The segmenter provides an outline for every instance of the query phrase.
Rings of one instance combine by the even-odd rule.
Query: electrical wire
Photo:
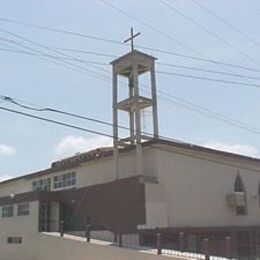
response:
[[[229,76],[242,78],[245,79],[260,80],[260,77],[250,76],[236,73],[220,72],[222,71],[211,70],[189,66],[185,66],[174,64],[165,63],[161,62],[157,62],[157,64],[164,66],[173,67],[182,69],[186,69],[196,71],[210,73],[216,74]],[[67,60],[79,62],[81,63],[92,64],[100,65],[105,66],[109,66],[109,64],[104,62],[100,62],[89,60],[73,58],[65,58],[60,56],[46,55],[49,57],[57,59]],[[0,51],[13,52],[15,53],[26,54],[33,56],[37,56],[38,55],[34,53],[21,50],[0,48]],[[110,70],[105,72],[110,73]]]
[[[170,35],[161,31],[161,30],[156,28],[156,27],[149,23],[145,21],[139,17],[132,15],[116,6],[113,4],[105,0],[99,0],[102,2],[106,5],[118,12],[136,21],[146,27],[153,31],[154,31],[164,37],[178,45],[187,50],[198,55],[198,56],[202,56],[198,51],[184,43],[174,38]]]
[[[200,2],[196,0],[192,0],[193,2],[194,3],[209,14],[219,21],[223,23],[225,25],[230,28],[235,32],[239,34],[240,36],[246,40],[247,40],[254,45],[259,48],[260,46],[260,44],[246,34],[235,26],[226,20],[215,12],[210,9],[204,5]]]
[[[158,70],[156,72],[160,74],[164,74],[169,75],[181,77],[191,78],[195,79],[204,80],[228,84],[246,86],[255,87],[259,88],[260,86],[260,85],[251,83],[247,83],[235,81],[225,80],[207,77],[193,75],[177,73]],[[23,45],[11,40],[1,37],[0,38],[1,39],[23,47],[34,51],[39,53],[44,56],[55,59],[59,60],[63,59],[56,56],[50,55]],[[76,64],[64,61],[67,63],[74,66],[85,70],[88,72],[93,73],[98,76],[102,78],[101,79],[105,80],[104,77],[110,81],[111,77],[105,76],[91,70],[89,70],[84,67],[75,65]],[[224,74],[228,74],[226,73],[218,72],[214,71],[214,73]],[[102,71],[105,71],[106,73],[110,73],[110,71],[102,69]],[[78,60],[74,58],[73,61],[78,61]],[[85,63],[87,63],[87,61],[81,60]],[[244,76],[240,75],[240,77],[246,77],[248,76]],[[192,68],[195,70],[199,70],[200,69]],[[237,75],[238,77],[238,74],[234,74]],[[175,65],[170,65],[173,66]]]
[[[86,132],[93,134],[105,136],[113,139],[117,139],[114,136],[104,133],[89,129],[73,125],[69,124],[59,121],[47,118],[37,116],[32,114],[19,111],[15,110],[0,106],[0,110],[2,110],[13,113],[18,114],[23,116],[32,118],[48,122],[49,123],[50,123],[67,127],[81,131]],[[120,140],[119,138],[118,140]]]
[[[52,112],[70,116],[98,123],[103,124],[109,126],[114,126],[113,124],[105,121],[92,118],[77,114],[60,110],[52,108],[37,108],[30,106],[21,104],[18,102],[13,98],[1,95],[0,94],[0,99],[2,99],[2,100],[16,105],[22,108],[27,109],[38,112]],[[125,130],[129,130],[129,128],[127,127],[121,126],[117,126]]]
[[[224,80],[213,78],[201,76],[197,76],[188,74],[174,73],[175,72],[158,71],[159,70],[155,71],[160,74],[162,74],[174,76],[185,78],[189,78],[201,80],[206,81],[211,81],[221,83],[223,83],[235,85],[248,86],[258,88],[260,88],[260,85],[256,84],[246,83],[236,81]]]
[[[104,57],[113,58],[119,58],[117,57],[119,56],[115,55],[104,53],[89,51],[79,50],[80,49],[69,48],[55,47],[55,49],[59,49],[64,51],[68,51],[82,53],[95,55]]]
[[[127,45],[119,41],[117,41],[110,39],[99,37],[71,31],[58,29],[29,23],[14,20],[1,17],[0,16],[0,21],[30,27],[37,29],[50,31],[52,32],[65,34],[77,37],[80,37],[93,40],[119,45],[126,47]],[[197,57],[180,53],[175,52],[167,50],[164,50],[156,48],[140,45],[135,45],[137,48],[154,52],[159,53],[176,56],[179,57],[198,61],[221,65],[234,68],[239,69],[256,72],[260,72],[260,69],[253,68],[251,67],[238,65],[230,63],[222,62],[217,60]],[[84,52],[88,53],[88,51],[74,49],[70,49],[62,48],[65,51]],[[61,48],[56,48],[56,49],[60,49]]]
[[[77,69],[76,71],[81,71],[81,74],[83,71],[84,75],[86,72],[92,76],[99,79],[104,80],[105,80],[104,77],[107,78],[109,78],[105,76],[93,71],[81,66],[77,65],[74,64],[68,61],[64,61],[63,59],[55,57],[56,56],[51,55],[27,46],[16,41],[11,40],[7,38],[3,37],[0,36],[0,40],[2,40],[24,48],[40,54],[44,56],[44,57],[51,58],[51,61],[50,59],[46,59],[47,61],[60,65],[62,64],[63,66],[65,65],[69,65],[70,69],[72,67],[75,71],[75,68]],[[67,67],[69,66],[64,66]]]
[[[187,109],[205,116],[213,118],[217,120],[253,133],[260,134],[260,129],[223,115],[214,111],[208,109],[204,107],[186,101],[180,98],[161,91],[157,91],[160,93],[160,98],[164,99],[164,100],[172,102],[176,105],[176,104]],[[39,105],[31,104],[35,107],[24,105],[18,102],[18,100],[7,96],[0,95],[0,99],[4,100],[11,103],[23,108],[39,112],[47,111],[66,115],[94,122],[114,127],[115,125],[109,122],[103,120],[99,120],[92,118],[73,113],[65,111],[52,108],[34,108]],[[172,140],[170,141],[180,142],[178,140],[163,136],[159,136],[166,140]],[[117,127],[126,130],[130,130],[130,128],[128,127],[117,125]],[[152,136],[154,134],[142,131],[142,133],[148,136]],[[28,103],[24,101],[20,102]]]
[[[37,46],[46,50],[54,52],[65,57],[72,58],[70,59],[78,60],[73,56],[69,55],[65,53],[50,47],[39,43],[31,40],[25,37],[9,31],[8,30],[0,29],[0,32],[10,35],[14,37],[22,40],[29,43]],[[101,76],[96,72],[91,71],[93,70],[87,69],[85,67],[79,66],[67,61],[62,61],[65,63],[71,66],[78,67],[76,68],[82,69],[93,75],[93,74],[96,75]],[[104,69],[92,64],[91,67],[94,67],[99,70],[104,71]],[[58,59],[53,56],[52,58],[56,59]]]
[[[64,60],[75,61],[82,63],[93,64],[105,66],[109,65],[108,63],[104,63],[96,61],[89,60],[77,59],[66,58],[64,57],[50,55],[50,57]],[[31,55],[32,56],[41,56],[39,55],[34,53],[21,50],[15,49],[0,48],[0,51],[11,52],[15,53]]]
[[[107,78],[109,78],[108,76]],[[232,83],[234,83],[233,81]]]
[[[231,73],[219,71],[207,69],[199,68],[190,66],[186,66],[174,64],[159,62],[156,63],[163,66],[178,68],[180,69],[184,69],[196,71],[210,73],[216,74],[229,76],[243,78],[243,79],[260,80],[260,77],[251,76],[235,73]]]
[[[209,115],[212,117],[216,119],[229,124],[231,122],[226,119],[221,118],[221,117],[219,114],[216,118],[216,115]],[[242,128],[240,125],[235,125],[243,129],[247,130],[248,126],[244,126],[243,124]],[[184,103],[183,105],[183,103],[179,104],[181,103],[177,104],[183,106],[187,108],[187,104]],[[192,110],[200,113],[202,112],[200,111],[196,111],[198,110],[189,107],[189,109],[194,109]],[[168,99],[170,95],[167,93],[166,95]],[[202,113],[205,115],[205,112]],[[176,104],[176,100],[175,98],[175,102]],[[166,98],[164,97],[163,97],[164,99]],[[160,91],[159,93],[161,93]]]
[[[234,50],[242,56],[253,63],[259,66],[260,66],[260,63],[256,60],[251,57],[246,53],[237,47],[232,44],[222,37],[213,31],[210,30],[204,26],[199,23],[195,20],[188,16],[182,13],[182,12],[175,8],[165,0],[158,0],[160,3],[167,7],[168,7],[168,9],[179,15],[196,26],[200,28],[200,29],[214,37],[216,39],[223,43],[230,48]]]
[[[2,99],[4,101],[11,103],[20,107],[26,109],[38,112],[51,112],[69,116],[72,117],[73,117],[86,120],[105,125],[114,127],[115,126],[121,129],[126,130],[132,130],[131,128],[120,125],[114,125],[114,124],[103,120],[99,120],[94,118],[88,117],[81,115],[69,112],[62,110],[51,108],[38,108],[26,105],[24,105],[18,102],[13,98],[7,96],[1,95],[0,94],[0,99]],[[141,133],[151,137],[153,137],[153,135],[154,134],[143,131],[141,131]],[[164,138],[169,139],[168,137],[164,137]]]
[[[260,129],[251,125],[245,123],[235,119],[229,117],[209,109],[202,106],[200,106],[177,97],[161,91],[157,92],[160,93],[160,98],[161,98],[167,101],[170,101],[193,112],[195,112],[205,116],[208,117],[212,118],[232,126],[234,126],[250,132],[253,133],[260,134]]]

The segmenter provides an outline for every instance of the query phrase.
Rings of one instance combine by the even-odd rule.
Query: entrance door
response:
[[[42,232],[50,232],[51,228],[51,204],[49,203],[42,203],[40,204],[39,215],[39,231]]]

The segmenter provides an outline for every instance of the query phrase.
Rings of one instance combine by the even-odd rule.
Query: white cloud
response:
[[[1,175],[0,178],[0,182],[13,178],[11,175]]]
[[[234,153],[244,155],[252,157],[260,157],[260,154],[257,148],[253,146],[249,145],[237,144],[225,143],[213,141],[210,141],[203,145],[209,148],[224,151]]]
[[[10,156],[14,155],[16,151],[15,150],[13,147],[1,144],[0,145],[0,157],[5,156]]]
[[[89,138],[72,136],[67,136],[63,138],[62,138],[55,147],[54,149],[54,153],[55,159],[61,159],[70,156],[74,155],[79,152],[86,152],[93,149],[110,146],[112,145],[112,139],[111,139],[107,137],[101,136]]]

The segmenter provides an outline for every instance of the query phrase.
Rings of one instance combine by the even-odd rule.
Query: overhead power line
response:
[[[260,85],[251,83],[247,83],[235,81],[225,80],[208,77],[192,75],[188,74],[184,74],[171,72],[159,71],[157,69],[157,73],[173,76],[175,76],[185,78],[189,78],[206,81],[210,81],[214,82],[223,83],[234,85],[247,86],[251,87],[260,88]]]
[[[216,19],[221,22],[225,25],[230,28],[235,32],[241,36],[243,38],[247,40],[257,47],[259,48],[260,46],[260,44],[254,40],[254,39],[250,37],[237,27],[235,26],[231,23],[204,5],[203,6],[202,1],[192,0],[194,3],[209,14]]]
[[[104,121],[105,120],[100,120],[92,118],[77,114],[69,112],[64,111],[57,109],[46,107],[48,108],[38,108],[26,105],[24,105],[20,103],[13,98],[1,95],[0,94],[0,99],[1,99],[8,102],[18,106],[22,108],[38,112],[52,112],[56,113],[70,116],[94,122],[105,125],[110,126],[114,126],[112,123]],[[121,126],[117,126],[125,130],[129,130],[129,128],[127,127]]]
[[[206,69],[189,66],[185,66],[174,64],[159,62],[156,63],[163,66],[165,66],[172,67],[182,69],[186,69],[201,72],[211,73],[220,75],[224,75],[229,76],[241,78],[243,79],[260,80],[260,77],[251,76],[235,73],[231,73],[213,70]],[[59,56],[49,55],[46,56],[57,59],[73,61],[82,63],[100,65],[105,66],[109,66],[109,64],[104,62],[101,62],[90,60],[74,58],[67,58]],[[44,55],[42,54],[40,55],[35,53],[21,50],[17,49],[4,48],[0,48],[0,51],[10,52],[22,54],[25,54],[33,56],[38,56],[42,57]],[[111,72],[107,71],[105,72],[109,73]]]
[[[255,72],[260,72],[260,69],[244,66],[234,64],[230,63],[223,62],[216,60],[204,58],[201,58],[184,54],[171,51],[154,48],[141,45],[135,45],[137,48],[145,50],[169,55],[183,58],[188,59],[204,62],[210,63],[215,65],[219,65],[229,67],[236,69],[238,69]],[[77,49],[73,49],[61,48],[65,51],[79,52],[84,53],[88,53],[88,51],[81,50]],[[115,58],[119,56],[114,55],[114,59]]]
[[[108,78],[108,77],[107,76],[107,78]]]
[[[69,124],[59,121],[43,117],[40,117],[32,114],[19,111],[15,110],[0,106],[0,110],[2,110],[13,113],[18,114],[23,116],[32,118],[44,121],[50,123],[67,127],[81,131],[91,133],[93,134],[105,136],[110,138],[115,139],[115,137],[111,135],[93,130],[77,126]]]
[[[255,134],[260,134],[260,129],[251,125],[245,123],[222,114],[204,107],[204,106],[197,105],[193,103],[187,101],[183,99],[162,91],[158,91],[160,94],[160,98],[162,98],[167,101],[170,101],[193,112],[195,112],[207,117],[209,117],[217,120],[232,126],[237,127]]]
[[[198,51],[184,43],[174,38],[161,30],[156,28],[156,27],[149,23],[145,21],[139,17],[132,15],[116,6],[113,4],[105,0],[99,0],[111,8],[124,15],[136,21],[146,27],[153,31],[154,31],[164,37],[178,45],[187,50],[200,56],[202,56]]]
[[[107,78],[107,77],[101,74],[94,71],[73,63],[62,59],[63,58],[58,58],[54,56],[35,49],[23,44],[16,41],[14,41],[4,37],[0,37],[0,40],[2,40],[24,48],[42,55],[47,58],[49,58],[50,59],[45,59],[49,62],[50,62],[67,67],[69,66],[71,69],[71,66],[73,70],[79,71],[90,74],[92,76],[98,78],[102,80],[106,80],[103,78]],[[26,39],[27,41],[35,44],[36,45],[38,44],[35,42],[29,41],[31,40]],[[15,34],[13,35],[19,38],[20,36]],[[25,39],[26,38],[22,37],[23,38]],[[0,30],[1,32],[1,28]]]
[[[184,69],[196,71],[210,73],[216,74],[229,76],[242,78],[245,79],[260,80],[260,77],[258,77],[246,75],[236,73],[232,73],[219,71],[208,69],[199,68],[190,66],[186,66],[174,64],[159,62],[156,63],[163,66],[165,66],[172,67],[182,69]]]
[[[46,50],[56,53],[65,57],[70,58],[74,60],[78,60],[75,57],[60,51],[45,45],[39,43],[29,39],[25,37],[9,31],[8,30],[0,29],[0,32],[2,32],[11,36],[22,40],[29,43],[37,46]],[[72,66],[76,66],[77,68],[82,69],[88,72],[88,73],[98,75],[98,73],[94,72],[91,70],[84,67],[79,66],[71,63],[67,61],[61,61],[67,64]],[[91,67],[94,67],[98,69],[99,70],[104,71],[103,69],[99,67],[92,64]],[[52,57],[55,59],[57,59],[58,58]]]
[[[90,35],[71,31],[54,28],[47,27],[19,21],[11,20],[13,19],[1,18],[0,16],[0,21],[5,22],[11,23],[23,26],[28,26],[36,29],[45,30],[52,32],[66,34],[72,36],[85,38],[86,39],[95,40],[108,43],[119,45],[126,47],[126,45],[119,41],[117,41],[105,38]],[[203,62],[207,62],[213,64],[217,64],[238,69],[239,69],[256,72],[260,72],[260,69],[253,68],[251,67],[233,64],[219,61],[218,60],[203,58],[198,57],[184,54],[175,52],[168,50],[164,50],[156,48],[140,45],[135,45],[137,48],[150,51],[174,56],[188,59],[195,60]],[[88,53],[87,51],[74,49],[68,49],[62,48],[65,51],[84,52]],[[60,49],[61,48],[56,48],[56,49]]]
[[[170,10],[182,17],[193,24],[198,27],[205,32],[209,34],[230,48],[234,50],[242,56],[248,60],[259,66],[260,66],[260,63],[256,60],[251,57],[246,53],[219,35],[213,31],[210,30],[206,27],[199,23],[195,20],[188,16],[184,14],[180,11],[164,0],[158,0],[159,2],[165,6]]]
[[[177,76],[182,77],[187,77],[196,79],[205,80],[223,83],[237,85],[256,87],[260,87],[260,85],[255,84],[251,83],[247,83],[235,81],[233,81],[218,79],[207,77],[192,75],[183,74],[157,70],[156,72],[162,74]],[[200,69],[198,68],[186,66],[177,65],[165,63],[157,63],[159,64],[172,67],[183,68],[197,71],[206,72],[224,75],[234,76],[236,77],[249,79],[260,80],[260,78],[256,77],[243,75],[239,74],[229,73],[211,70]],[[0,50],[22,53],[22,54],[26,54],[34,56],[37,56],[37,54],[18,50],[14,50],[4,49],[0,48]],[[77,61],[83,63],[90,63],[90,64],[94,63],[98,65],[109,65],[105,63],[100,63],[91,61],[87,61],[82,59],[78,59],[74,58],[73,61]],[[40,52],[41,55],[56,59],[63,60],[65,60],[69,58],[65,58],[51,55]],[[12,43],[18,44],[16,42],[0,37],[0,39],[9,41]],[[105,77],[110,80],[112,78],[104,75],[98,74],[99,76],[104,77]],[[107,70],[106,70],[102,70],[109,74],[111,72]],[[19,44],[20,46],[28,48],[29,47]],[[38,52],[37,50],[33,49],[33,50]]]
[[[2,99],[2,102],[6,101],[16,105],[25,109],[26,109],[38,112],[52,112],[61,114],[94,122],[105,125],[112,126],[116,126],[112,123],[110,123],[106,121],[88,117],[81,115],[56,109],[50,108],[36,108],[18,103],[15,99],[6,96],[0,95],[0,99]],[[7,107],[0,107],[0,109],[19,114],[25,116],[31,117],[37,119],[43,120],[54,124],[59,124],[59,125],[73,128],[87,132],[89,132],[95,134],[100,134],[111,138],[115,138],[111,135],[100,132],[84,128],[68,124],[63,122],[37,116],[19,111],[14,110],[6,108]],[[163,139],[177,142],[181,142],[180,141],[175,139],[163,136],[159,136],[159,138],[163,138]],[[144,134],[153,138],[154,134],[142,131],[142,134]],[[123,126],[117,125],[117,127],[126,130],[132,130],[128,127]]]
[[[67,58],[59,56],[49,55],[49,57],[57,59],[67,60],[72,61],[76,61],[81,63],[92,64],[100,65],[104,66],[105,65],[109,65],[108,63],[89,60],[77,59]],[[7,48],[1,48],[0,46],[0,51],[7,52],[9,52],[23,54],[34,56],[38,56],[41,57],[44,55],[41,55],[31,52],[21,50],[17,49]]]
[[[69,66],[66,64],[62,63],[62,62],[51,59],[49,59],[54,57],[51,55],[40,53],[44,57],[41,57],[36,54],[30,54],[27,52],[26,54],[31,56],[33,56],[45,61],[50,62],[55,64],[66,68],[71,70],[76,71],[80,73],[84,73],[85,74],[82,70],[77,69],[74,67]],[[29,47],[16,42],[9,39],[3,38],[5,37],[0,37],[0,40],[2,40],[16,45],[20,47],[22,47],[26,49],[32,50],[39,53],[37,50],[33,50],[33,49]],[[25,54],[25,52],[23,50],[23,54]],[[48,57],[50,58],[47,58]]]
[[[181,105],[185,106],[185,104],[178,104]],[[168,98],[170,94],[167,94]],[[219,121],[219,119],[220,118],[215,118],[218,119]],[[158,97],[161,98],[161,96]],[[195,112],[197,111],[195,110],[194,110]],[[228,121],[225,122],[228,123]],[[176,104],[176,99],[175,102]],[[222,121],[224,120],[220,120],[221,121]],[[159,93],[160,93],[160,92],[159,91]],[[164,98],[165,100],[165,97]],[[169,101],[169,100],[168,99],[168,101]],[[204,114],[205,114],[205,113],[204,112]],[[213,115],[213,117],[214,117],[214,116]]]
[[[162,91],[158,91],[160,94],[160,98],[175,104],[184,108],[200,114],[204,116],[210,117],[227,124],[233,126],[237,127],[255,134],[260,134],[260,129],[256,127],[244,123],[240,121],[223,115],[219,113],[206,108],[202,106],[196,105],[192,103],[185,100]],[[110,126],[114,126],[114,124],[103,120],[99,120],[95,118],[88,117],[70,112],[52,108],[39,108],[39,106],[34,104],[26,105],[21,104],[24,103],[29,103],[24,101],[20,101],[16,99],[2,95],[0,95],[0,99],[4,101],[9,102],[20,107],[34,111],[41,112],[45,111],[48,112],[52,112],[60,114],[66,115],[85,120],[90,121],[101,124]],[[161,138],[173,141],[180,141],[164,136],[160,136]],[[118,125],[117,127],[126,130],[130,130],[130,128],[128,127]],[[142,133],[148,136],[152,136],[154,134],[142,131]]]
[[[54,49],[59,49],[64,51],[68,51],[80,53],[91,54],[104,57],[114,58],[118,58],[118,56],[116,55],[114,55],[106,53],[95,52],[91,51],[87,51],[71,48],[65,48],[57,47]]]
[[[30,23],[20,21],[16,21],[14,20],[1,17],[0,16],[0,21],[16,24],[17,24],[25,26],[29,26],[35,28],[53,32],[60,33],[68,34],[68,35],[81,37],[89,39],[103,41],[108,43],[124,45],[124,44],[118,41],[103,38],[90,35],[88,35],[81,33],[71,31],[67,30],[58,29],[46,26],[37,25]]]

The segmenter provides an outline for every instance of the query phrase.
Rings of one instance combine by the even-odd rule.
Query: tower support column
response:
[[[143,169],[143,142],[159,137],[158,128],[157,101],[156,90],[155,67],[155,62],[156,58],[136,50],[132,50],[132,51],[111,62],[113,66],[113,112],[114,156],[114,163],[116,179],[120,178],[120,164],[119,155],[120,149],[130,146],[135,146],[136,153],[135,156],[136,161],[135,174],[141,176],[144,174]],[[152,109],[151,127],[149,135],[143,132],[141,116],[145,109]],[[127,136],[119,137],[119,113],[127,113],[128,119],[129,131],[127,132]],[[151,96],[140,94],[140,88],[143,86],[139,84],[139,77],[147,73],[150,73],[150,78],[148,78],[149,84],[151,88]],[[119,99],[118,95],[119,91],[122,87],[127,88],[128,86],[128,94],[126,94],[124,98]],[[119,85],[118,80],[119,76],[127,79],[129,83],[125,85],[120,82]],[[124,125],[125,121],[121,124]]]
[[[118,142],[119,141],[118,134],[118,112],[117,108],[118,98],[118,76],[116,71],[114,67],[113,68],[113,152],[114,162],[115,176],[116,180],[119,179],[119,161]]]

